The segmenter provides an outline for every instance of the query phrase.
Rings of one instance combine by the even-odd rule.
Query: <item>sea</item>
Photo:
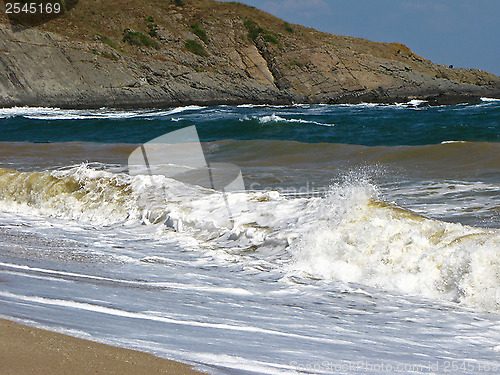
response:
[[[24,107],[0,109],[0,317],[28,325],[193,364],[198,369],[213,374],[498,374],[500,370],[500,100],[483,98],[478,104],[429,107],[419,101],[395,104],[179,107],[175,108],[131,110],[106,108],[87,110]],[[211,186],[207,186],[172,170],[210,171]],[[231,170],[214,184],[220,171]],[[164,151],[174,146],[185,153]]]

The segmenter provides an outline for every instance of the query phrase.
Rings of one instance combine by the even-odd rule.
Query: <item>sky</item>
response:
[[[399,42],[405,44],[415,53],[434,62],[457,67],[482,69],[500,76],[500,0],[317,0],[240,0],[239,2],[254,6],[270,13],[290,23],[296,23],[330,33],[360,37],[379,42]]]

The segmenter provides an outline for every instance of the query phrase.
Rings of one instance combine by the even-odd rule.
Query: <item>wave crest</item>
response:
[[[342,187],[333,191],[329,199],[327,214],[323,213],[317,226],[298,241],[291,248],[294,258],[291,270],[304,272],[312,276],[349,282],[354,282],[390,290],[456,302],[490,311],[500,311],[500,234],[498,230],[489,230],[429,219],[392,205],[375,199],[358,187],[347,189]]]
[[[228,222],[225,202],[221,194],[160,176],[133,176],[94,169],[85,164],[68,169],[50,172],[20,172],[8,169],[0,169],[0,208],[11,210],[29,210],[41,214],[88,222],[97,225],[132,223],[152,225],[158,233],[166,235],[173,230],[194,239],[203,246],[225,254],[244,263],[258,264],[259,269],[275,268],[282,269],[285,275],[309,275],[313,277],[359,283],[390,290],[456,302],[490,311],[500,311],[500,231],[473,227],[429,219],[379,199],[377,189],[364,179],[355,177],[333,186],[327,197],[286,197],[272,191],[236,192],[228,194],[235,204],[244,202],[248,208],[236,217],[233,226]]]

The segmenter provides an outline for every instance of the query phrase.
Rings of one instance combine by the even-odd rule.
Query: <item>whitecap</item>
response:
[[[326,126],[328,127],[335,126],[335,124],[327,123],[322,123],[310,120],[290,118],[292,119],[290,119],[279,116],[274,113],[272,115],[260,116],[255,116],[251,117],[254,119],[258,119],[260,123],[279,122],[295,123],[312,124],[322,126]],[[248,117],[247,117],[243,119],[248,119]]]

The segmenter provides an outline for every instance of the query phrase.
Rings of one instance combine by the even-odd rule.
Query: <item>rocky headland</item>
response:
[[[493,74],[474,69],[459,69],[433,63],[415,54],[405,45],[397,43],[379,43],[357,38],[328,34],[298,25],[292,25],[255,8],[233,2],[220,2],[208,0],[126,0],[119,2],[108,0],[83,0],[63,16],[34,27],[22,26],[6,18],[3,11],[0,20],[0,107],[19,106],[54,106],[65,108],[121,107],[126,108],[178,106],[182,105],[328,103],[403,102],[415,99],[427,100],[429,104],[452,104],[477,101],[482,96],[500,98],[500,78]]]

